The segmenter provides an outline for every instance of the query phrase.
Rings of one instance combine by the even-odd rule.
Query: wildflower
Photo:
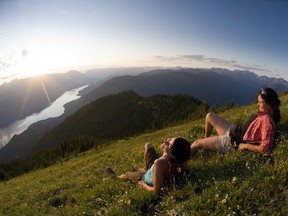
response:
[[[128,199],[127,202],[128,205],[131,205],[131,199]]]
[[[235,182],[236,184],[237,178],[235,175],[232,179],[232,183],[234,184]]]
[[[221,203],[224,204],[227,202],[226,198],[224,199],[223,200],[222,198]]]

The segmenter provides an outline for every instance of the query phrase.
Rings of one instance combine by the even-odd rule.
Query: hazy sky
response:
[[[7,80],[19,75],[31,75],[49,72],[59,68],[76,69],[81,66],[101,67],[136,66],[146,66],[219,67],[231,69],[248,70],[264,75],[288,79],[288,0],[46,0],[0,0],[0,81]]]

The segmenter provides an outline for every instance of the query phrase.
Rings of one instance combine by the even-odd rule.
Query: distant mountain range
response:
[[[27,78],[19,80],[15,80],[9,83],[6,83],[0,86],[0,129],[5,127],[17,120],[22,119],[34,113],[40,112],[42,110],[47,107],[50,103],[54,101],[65,92],[84,85],[92,83],[90,78],[79,72],[74,71],[70,71],[66,73],[59,73],[55,74],[43,75],[31,78]]]
[[[264,76],[259,76],[254,73],[247,71],[232,71],[224,69],[187,69],[179,68],[177,69],[159,69],[141,73],[137,72],[137,75],[131,75],[133,70],[129,70],[128,75],[117,76],[116,70],[110,75],[115,74],[115,76],[105,81],[93,83],[83,91],[81,98],[66,105],[65,114],[58,118],[42,121],[31,126],[22,134],[14,137],[4,148],[0,150],[0,162],[6,162],[14,158],[21,157],[21,152],[25,152],[25,156],[29,154],[35,145],[41,145],[40,140],[47,132],[61,123],[67,117],[86,105],[100,98],[108,95],[115,94],[125,91],[132,90],[137,94],[143,96],[151,96],[157,94],[176,95],[178,94],[190,96],[206,103],[212,106],[220,106],[232,102],[238,105],[247,105],[257,100],[257,94],[261,87],[269,86],[275,89],[279,94],[284,91],[288,91],[288,82],[283,79],[271,78]],[[84,80],[89,76],[92,81],[98,76],[91,71],[87,74],[81,74],[85,77]],[[121,68],[121,74],[125,74],[125,70]],[[23,150],[25,146],[30,146]],[[46,142],[45,146],[49,145]]]
[[[247,71],[231,71],[224,69],[186,69],[170,70],[167,69],[163,70],[155,70],[134,76],[129,75],[112,78],[90,92],[75,103],[94,100],[103,96],[116,93],[125,90],[132,90],[141,95],[146,96],[157,94],[167,94],[169,95],[182,94],[191,96],[199,100],[207,102],[211,106],[219,106],[232,101],[236,104],[239,105],[249,104],[257,99],[257,94],[261,87],[271,86],[279,93],[288,90],[288,82],[283,79],[271,78],[264,76],[259,76],[254,73]]]

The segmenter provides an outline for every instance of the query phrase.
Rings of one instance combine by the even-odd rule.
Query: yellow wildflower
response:
[[[131,205],[131,199],[129,199],[128,201],[127,199],[127,204],[130,205]]]
[[[220,203],[224,204],[228,201],[225,199],[224,199],[220,201],[222,202]]]

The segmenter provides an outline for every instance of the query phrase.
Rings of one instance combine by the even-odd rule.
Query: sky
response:
[[[207,68],[225,68],[233,70],[247,70],[266,76],[288,79],[288,0],[51,0],[47,1],[37,0],[0,0],[0,84],[19,77],[32,76],[44,73],[65,72],[71,69],[82,69],[108,67],[140,67],[145,66]]]

